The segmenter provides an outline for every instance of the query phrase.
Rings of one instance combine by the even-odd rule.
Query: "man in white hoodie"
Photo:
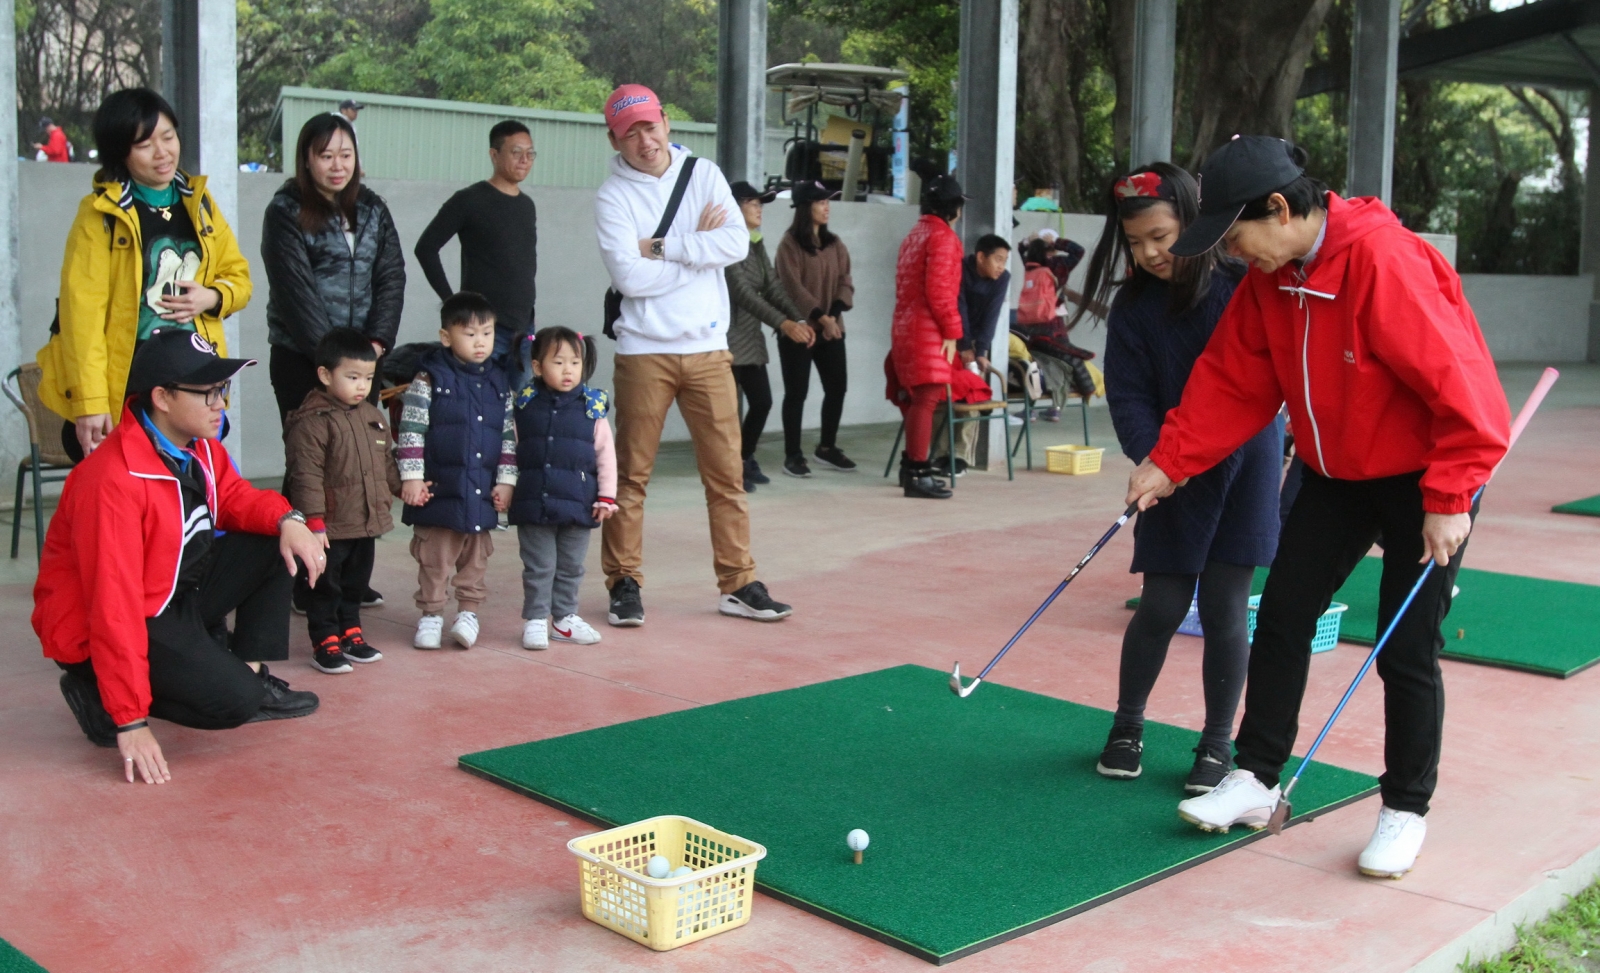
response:
[[[674,400],[689,430],[706,494],[721,614],[772,622],[790,615],[791,607],[773,600],[759,580],[750,550],[748,505],[744,492],[736,386],[726,339],[731,315],[723,268],[745,258],[750,238],[725,177],[714,164],[669,141],[670,127],[657,95],[642,85],[626,84],[609,96],[605,111],[614,158],[596,200],[599,246],[614,288],[622,295],[621,314],[614,327],[617,344],[613,380],[617,423],[618,511],[602,526],[602,564],[610,591],[609,624],[630,627],[644,624],[641,593],[644,502],[666,415]],[[663,237],[652,237],[686,162],[694,162],[677,215]]]

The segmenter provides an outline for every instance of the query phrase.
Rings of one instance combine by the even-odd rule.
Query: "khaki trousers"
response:
[[[440,614],[447,604],[452,586],[460,611],[476,613],[487,595],[485,580],[487,561],[494,551],[490,532],[461,533],[443,527],[414,526],[410,550],[419,567],[419,588],[415,596],[416,607],[426,614]]]
[[[718,351],[688,355],[661,354],[617,355],[614,360],[615,438],[618,468],[618,511],[602,524],[602,565],[609,589],[619,578],[630,577],[643,585],[642,558],[645,497],[668,409],[675,400],[689,431],[706,496],[715,571],[721,593],[731,593],[755,580],[756,570],[750,551],[748,506],[743,487],[741,433],[730,352]]]

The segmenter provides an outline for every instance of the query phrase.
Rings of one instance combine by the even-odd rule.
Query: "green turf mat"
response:
[[[1144,774],[1135,781],[1109,781],[1093,770],[1111,719],[1104,711],[987,682],[965,701],[948,691],[948,673],[908,665],[461,757],[462,768],[608,827],[668,813],[685,815],[766,845],[770,852],[755,873],[761,890],[932,962],[947,962],[1083,911],[1256,838],[1247,831],[1212,836],[1183,823],[1174,812],[1199,734],[1154,722],[1145,727]],[[1373,777],[1321,764],[1305,777],[1294,802],[1302,814],[1326,810],[1373,792]],[[864,866],[853,865],[843,837],[858,826],[872,835]]]
[[[0,939],[0,973],[47,973],[44,969],[3,939]]]
[[[1600,494],[1582,499],[1557,505],[1551,508],[1553,512],[1591,516],[1600,516]]]

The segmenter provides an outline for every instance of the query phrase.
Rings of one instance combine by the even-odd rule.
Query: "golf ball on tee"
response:
[[[859,852],[864,850],[868,847],[870,840],[867,832],[861,829],[854,829],[847,834],[847,844],[850,850]]]
[[[671,871],[670,862],[664,856],[656,855],[649,859],[646,869],[648,875],[655,879],[666,879]]]

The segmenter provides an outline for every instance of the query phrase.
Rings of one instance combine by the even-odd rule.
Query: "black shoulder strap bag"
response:
[[[690,156],[684,163],[673,189],[660,222],[650,239],[660,239],[664,237],[674,221],[691,176],[697,157]],[[615,340],[614,324],[621,315],[621,302],[624,296],[612,286],[605,291],[604,302],[603,333],[609,338]]]

